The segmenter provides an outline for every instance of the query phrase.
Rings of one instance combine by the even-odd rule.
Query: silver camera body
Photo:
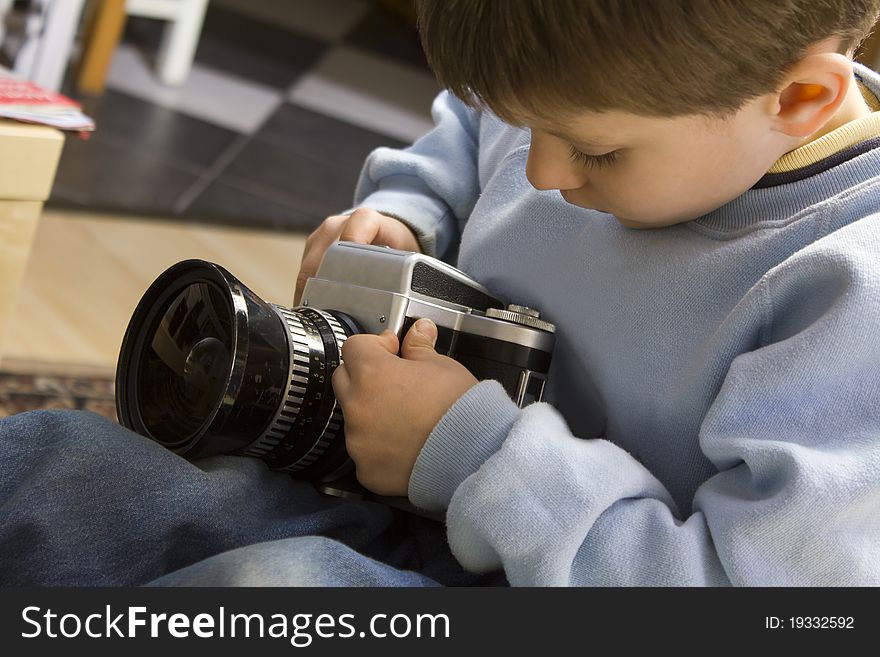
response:
[[[339,242],[328,248],[316,276],[307,280],[301,300],[301,306],[338,311],[354,319],[363,332],[378,334],[389,329],[401,338],[418,318],[430,318],[438,327],[437,351],[462,361],[465,365],[474,364],[477,378],[495,378],[503,384],[513,400],[521,407],[542,398],[555,340],[553,324],[542,320],[537,310],[513,304],[506,305],[481,285],[456,268],[427,255],[377,246]],[[471,343],[471,348],[462,353],[463,338]],[[479,345],[481,341],[486,347],[481,356]],[[514,376],[505,364],[518,370]],[[477,358],[486,361],[477,365]]]

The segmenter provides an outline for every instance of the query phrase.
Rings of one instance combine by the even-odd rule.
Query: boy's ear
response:
[[[808,137],[820,129],[833,117],[847,96],[853,73],[852,61],[843,54],[827,53],[809,55],[797,63],[793,69],[787,74],[781,90],[775,94],[772,110],[774,114],[773,121],[775,129],[789,136],[803,138]]]

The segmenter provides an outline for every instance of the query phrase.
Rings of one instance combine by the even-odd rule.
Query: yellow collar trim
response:
[[[818,139],[785,154],[769,169],[768,174],[783,173],[800,169],[817,163],[845,149],[880,135],[880,100],[859,81],[860,90],[873,113],[844,125]]]

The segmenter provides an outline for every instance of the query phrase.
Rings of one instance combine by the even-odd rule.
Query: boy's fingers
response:
[[[357,376],[358,372],[368,368],[378,359],[397,354],[399,349],[399,342],[397,337],[393,332],[386,330],[381,335],[365,334],[360,334],[349,337],[344,344],[342,350],[342,357],[351,376]]]
[[[347,241],[364,244],[373,244],[378,233],[380,224],[383,218],[381,214],[368,208],[357,208],[350,216],[348,220],[343,226],[339,236],[339,241]]]
[[[304,263],[301,267],[300,271],[297,276],[295,288],[295,294],[292,306],[298,306],[300,302],[306,281],[314,275],[314,272],[307,268]]]
[[[410,228],[401,222],[369,208],[358,208],[349,215],[337,215],[327,218],[307,239],[299,272],[296,281],[293,306],[299,305],[306,282],[315,275],[328,248],[337,240],[366,244],[386,245],[399,249],[420,252],[421,248],[415,235]]]
[[[389,217],[369,208],[358,208],[352,214],[349,220],[345,225],[339,238],[342,241],[350,241],[365,244],[372,244],[389,246],[398,249],[412,251],[421,251],[420,246],[414,234],[410,228],[399,220]]]
[[[410,329],[404,337],[400,352],[402,357],[409,360],[420,360],[433,357],[437,354],[434,347],[437,339],[437,328],[433,321],[423,318],[417,321]]]
[[[294,301],[294,306],[299,304],[306,281],[315,275],[325,253],[332,243],[337,240],[348,218],[343,215],[328,217],[307,239],[296,283]]]
[[[386,330],[378,336],[378,343],[385,348],[388,353],[392,355],[398,355],[400,344],[396,334],[389,330]]]
[[[332,375],[331,382],[335,396],[339,399],[342,400],[346,398],[351,385],[350,377],[348,372],[344,363],[337,366]]]
[[[397,249],[416,252],[421,252],[421,247],[413,231],[405,224],[397,220],[384,222],[380,225],[376,240],[374,243],[387,245]]]

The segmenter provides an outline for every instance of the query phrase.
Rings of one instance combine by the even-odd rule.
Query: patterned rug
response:
[[[74,409],[91,411],[116,421],[114,389],[114,380],[108,377],[43,374],[30,374],[0,371],[0,418],[26,411],[40,409]]]

